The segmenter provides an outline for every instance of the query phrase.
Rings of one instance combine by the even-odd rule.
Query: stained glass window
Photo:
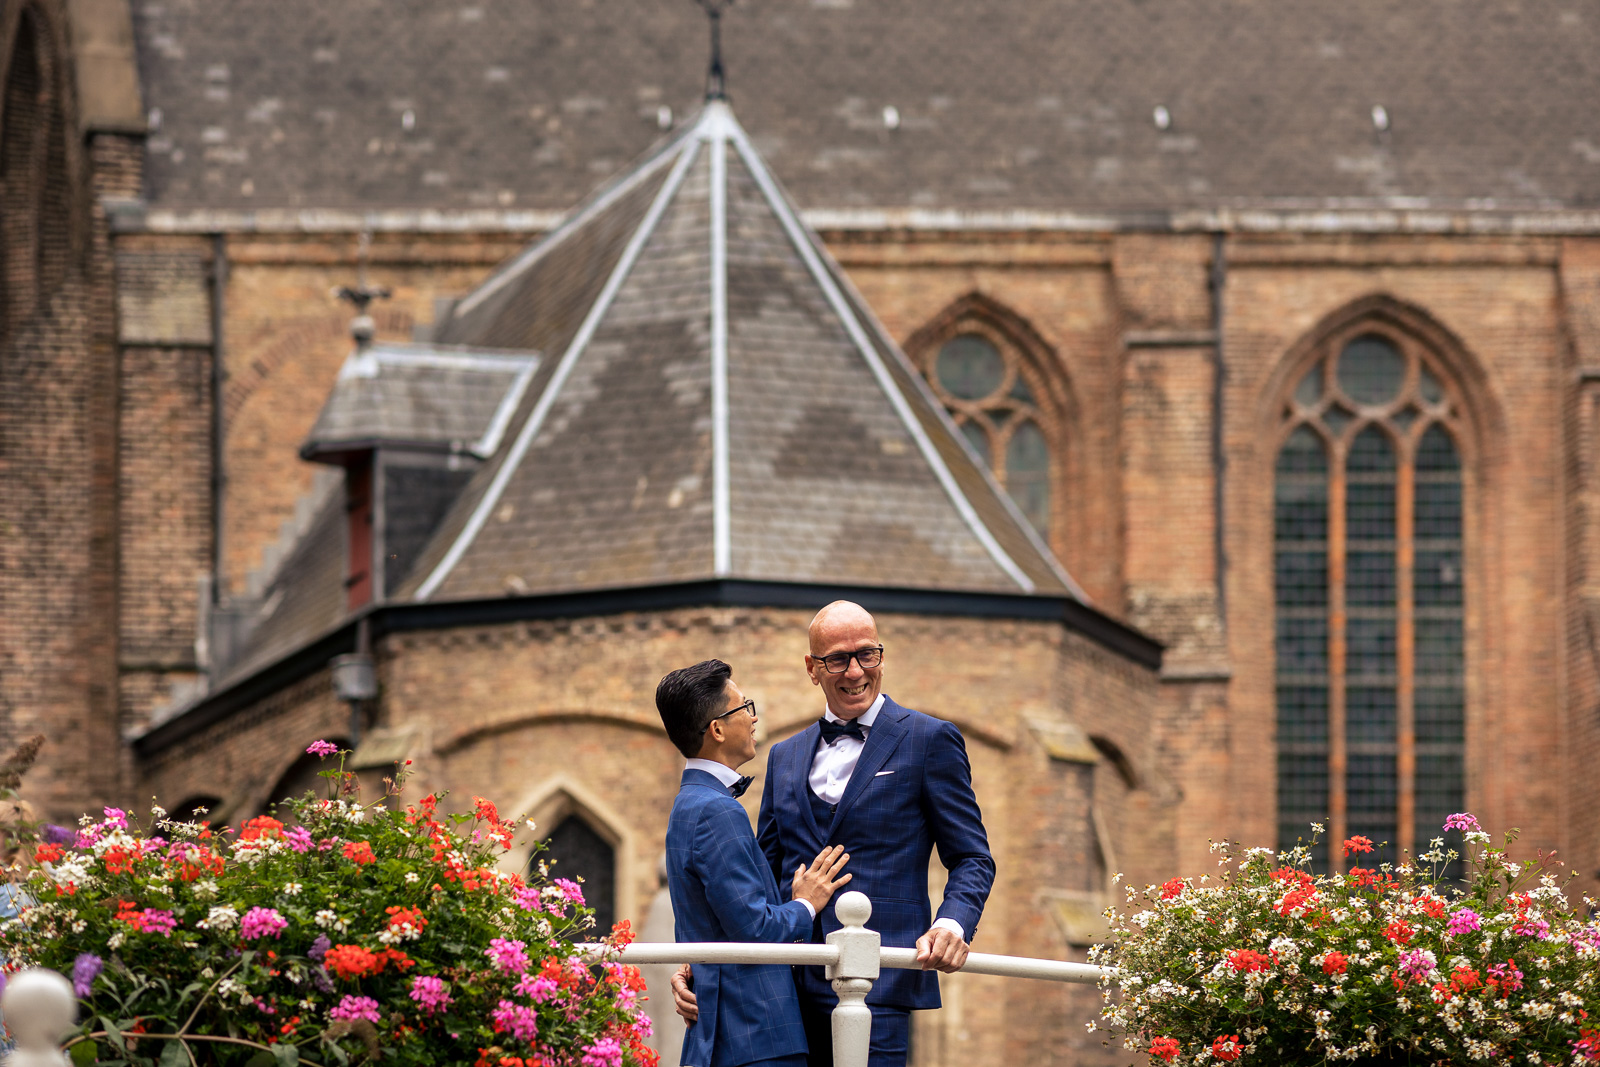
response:
[[[1027,519],[1043,535],[1049,535],[1052,509],[1053,451],[1045,427],[1049,424],[1035,399],[1036,391],[1015,348],[983,332],[961,332],[943,343],[929,358],[925,373],[981,461],[987,465]]]
[[[1329,845],[1357,835],[1370,838],[1380,849],[1359,859],[1365,866],[1427,851],[1447,815],[1464,807],[1464,672],[1461,469],[1456,441],[1457,415],[1437,374],[1412,346],[1382,334],[1365,332],[1329,349],[1297,382],[1288,411],[1290,425],[1277,457],[1275,479],[1275,581],[1279,846],[1286,849],[1310,837],[1310,822],[1327,828],[1313,861],[1321,871],[1343,866],[1342,851]]]

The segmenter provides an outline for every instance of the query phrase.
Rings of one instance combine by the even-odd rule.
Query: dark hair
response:
[[[713,718],[724,711],[727,687],[732,673],[732,667],[721,660],[710,659],[669,673],[662,678],[656,690],[656,705],[670,740],[688,758],[694,758],[701,749],[704,733]]]

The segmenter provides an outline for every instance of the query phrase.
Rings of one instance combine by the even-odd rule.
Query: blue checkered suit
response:
[[[797,901],[785,902],[770,868],[757,845],[744,809],[712,774],[686,769],[670,816],[666,841],[668,875],[677,942],[806,942],[809,938],[813,921],[805,905]],[[681,1060],[686,1067],[730,1067],[808,1052],[795,989],[789,969],[775,965],[693,965],[699,1019],[686,1031]]]
[[[929,858],[935,847],[949,874],[939,915],[960,922],[969,942],[974,938],[995,874],[962,736],[955,725],[903,707],[886,697],[834,816],[824,825],[813,805],[807,777],[821,736],[816,723],[771,748],[758,822],[758,839],[771,867],[778,876],[812,860],[827,845],[842,844],[851,857],[845,870],[855,876],[846,888],[868,894],[874,911],[868,926],[880,933],[883,945],[909,947],[932,925],[927,883]],[[940,1007],[936,971],[884,970],[868,997],[869,1004],[916,1009]],[[808,999],[832,1004],[834,996],[821,967],[809,967],[799,973],[800,992]],[[811,937],[815,942],[840,926],[831,901],[819,915]]]

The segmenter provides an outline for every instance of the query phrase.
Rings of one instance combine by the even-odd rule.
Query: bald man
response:
[[[777,877],[814,857],[826,846],[841,844],[850,854],[854,888],[868,895],[874,908],[870,926],[880,932],[884,946],[915,946],[922,971],[884,970],[868,998],[873,1015],[870,1067],[903,1067],[909,1045],[909,1011],[940,1007],[936,971],[952,972],[962,967],[994,880],[995,869],[971,782],[970,766],[960,731],[952,724],[900,706],[881,692],[885,651],[872,616],[857,604],[840,600],[821,609],[811,623],[805,669],[826,700],[821,719],[771,749],[757,827],[758,840]],[[831,1010],[838,1001],[820,966],[795,969],[811,1067],[832,1067]],[[931,915],[927,879],[930,857],[935,847],[949,874],[937,918]],[[811,939],[817,943],[840,926],[831,901],[814,919]],[[680,1015],[693,1016],[694,998],[680,976],[672,982]]]

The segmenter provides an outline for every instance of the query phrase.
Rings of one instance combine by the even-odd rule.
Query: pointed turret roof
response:
[[[714,578],[1082,597],[1076,585],[966,444],[924,383],[793,208],[724,102],[709,101],[698,118],[597,195],[562,227],[514,259],[456,305],[435,336],[443,344],[542,351],[545,359],[503,443],[447,515],[400,597],[436,601],[624,587]]]

